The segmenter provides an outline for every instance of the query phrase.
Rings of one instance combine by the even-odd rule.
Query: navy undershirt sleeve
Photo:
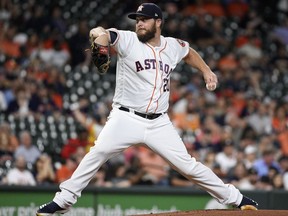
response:
[[[111,44],[115,44],[114,43],[117,38],[117,33],[113,31],[109,31],[110,35]]]

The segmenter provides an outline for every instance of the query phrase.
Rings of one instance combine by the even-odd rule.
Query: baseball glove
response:
[[[94,64],[97,68],[98,69],[98,73],[102,75],[106,73],[107,72],[109,68],[110,61],[109,44],[108,46],[104,46],[94,42],[92,43],[91,44],[91,50],[92,60]]]

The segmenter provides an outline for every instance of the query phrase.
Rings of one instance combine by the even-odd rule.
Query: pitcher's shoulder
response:
[[[189,43],[186,41],[178,38],[170,37],[164,37],[164,38],[166,41],[168,45],[172,46],[176,46],[180,45],[182,47],[189,47]]]

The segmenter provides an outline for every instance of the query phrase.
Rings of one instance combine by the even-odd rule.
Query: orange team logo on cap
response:
[[[142,5],[140,5],[137,10],[138,11],[142,11],[142,10],[144,6]]]

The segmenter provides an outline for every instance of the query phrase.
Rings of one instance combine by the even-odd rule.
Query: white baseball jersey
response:
[[[135,32],[112,29],[109,30],[117,33],[117,38],[113,44],[118,53],[118,59],[116,73],[117,79],[114,100],[113,98],[114,105],[120,105],[131,108],[143,113],[162,113],[168,111],[169,101],[169,82],[171,73],[179,62],[189,53],[189,43],[174,38],[161,36],[161,45],[158,47],[154,47],[146,43],[140,42]]]

